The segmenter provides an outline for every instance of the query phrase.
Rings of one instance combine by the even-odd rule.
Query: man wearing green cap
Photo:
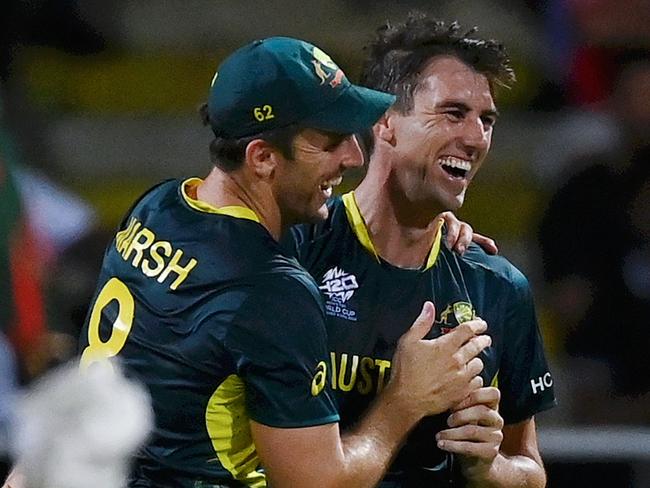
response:
[[[325,330],[325,316],[317,285],[301,266],[283,254],[277,241],[283,230],[296,223],[322,220],[328,216],[326,202],[347,168],[362,165],[361,150],[352,134],[372,125],[393,104],[394,96],[352,85],[325,52],[305,42],[288,38],[269,38],[245,46],[224,60],[213,80],[204,117],[216,136],[210,147],[214,168],[206,178],[163,182],[142,196],[127,215],[106,253],[96,293],[81,340],[81,367],[87,368],[116,356],[128,375],[142,381],[150,391],[156,422],[152,436],[137,458],[129,485],[135,487],[168,487],[267,486],[267,479],[273,487],[373,487],[381,478],[406,433],[424,416],[443,412],[481,385],[482,362],[475,356],[490,343],[482,320],[471,320],[439,340],[423,340],[431,326],[435,312],[431,303],[424,304],[419,316],[403,336],[394,359],[392,378],[369,413],[345,435],[339,434],[338,413],[331,395],[331,376]]]

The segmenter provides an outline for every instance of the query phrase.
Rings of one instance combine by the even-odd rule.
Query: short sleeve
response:
[[[262,280],[255,286],[235,317],[228,331],[225,344],[234,359],[236,369],[246,388],[246,403],[249,417],[258,422],[269,426],[286,428],[318,425],[336,422],[340,420],[330,391],[327,353],[327,341],[323,311],[312,291],[305,285],[305,281],[290,275],[272,275],[270,279]]]
[[[517,271],[509,295],[507,316],[504,333],[504,348],[498,375],[498,385],[501,392],[500,412],[507,424],[517,423],[531,417],[538,412],[548,409],[556,405],[552,376],[547,363],[536,317],[534,305],[528,282],[524,276]]]

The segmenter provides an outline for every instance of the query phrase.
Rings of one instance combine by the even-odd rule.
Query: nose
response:
[[[363,153],[357,139],[354,135],[351,135],[343,141],[339,147],[341,152],[341,166],[348,168],[358,167],[363,165]]]
[[[475,117],[473,118],[467,117],[464,127],[462,142],[468,152],[486,152],[490,147],[492,131],[492,127],[488,125],[479,117]]]

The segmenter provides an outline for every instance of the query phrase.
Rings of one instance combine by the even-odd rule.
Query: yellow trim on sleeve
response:
[[[492,387],[498,388],[499,385],[498,376],[499,371],[497,371],[497,372],[493,378],[490,385]]]
[[[243,380],[238,376],[233,374],[227,377],[219,386],[208,401],[205,414],[206,427],[218,459],[222,466],[231,473],[235,479],[252,488],[265,488],[267,484],[264,473],[258,470],[260,463],[252,438],[249,421],[245,405],[245,388]]]
[[[260,224],[260,220],[256,213],[252,209],[242,206],[233,206],[215,207],[208,203],[191,197],[187,191],[187,187],[195,187],[202,183],[202,179],[198,178],[190,178],[182,182],[181,189],[183,197],[189,206],[195,210],[207,213],[223,215],[227,215],[232,217],[251,220]]]
[[[362,246],[375,257],[378,262],[380,261],[379,255],[374,245],[371,240],[367,225],[360,211],[353,191],[343,194],[342,198],[349,224],[356,236]],[[435,263],[439,254],[440,250],[442,234],[441,230],[444,222],[440,219],[436,232],[432,246],[427,259],[426,265],[424,269],[427,270],[432,267]]]

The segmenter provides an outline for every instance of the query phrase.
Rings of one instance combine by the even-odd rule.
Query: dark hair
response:
[[[374,89],[395,94],[397,98],[393,108],[402,113],[408,113],[413,107],[413,97],[419,86],[421,73],[427,63],[435,56],[444,55],[454,56],[478,72],[486,76],[493,92],[496,85],[509,87],[515,82],[515,75],[503,45],[495,40],[485,40],[472,37],[478,29],[475,27],[463,33],[458,22],[446,23],[441,20],[429,18],[423,13],[411,12],[405,21],[395,25],[387,23],[376,30],[376,39],[366,46],[367,56],[362,69],[361,84]]]
[[[293,140],[302,128],[295,124],[266,131],[249,136],[238,138],[230,138],[216,137],[211,142],[209,147],[210,151],[211,162],[216,166],[226,172],[232,171],[241,167],[244,160],[246,148],[249,143],[256,139],[262,139],[268,142],[282,153],[285,158],[293,159]],[[205,126],[210,126],[209,116],[207,104],[203,104],[199,109],[199,113]]]

